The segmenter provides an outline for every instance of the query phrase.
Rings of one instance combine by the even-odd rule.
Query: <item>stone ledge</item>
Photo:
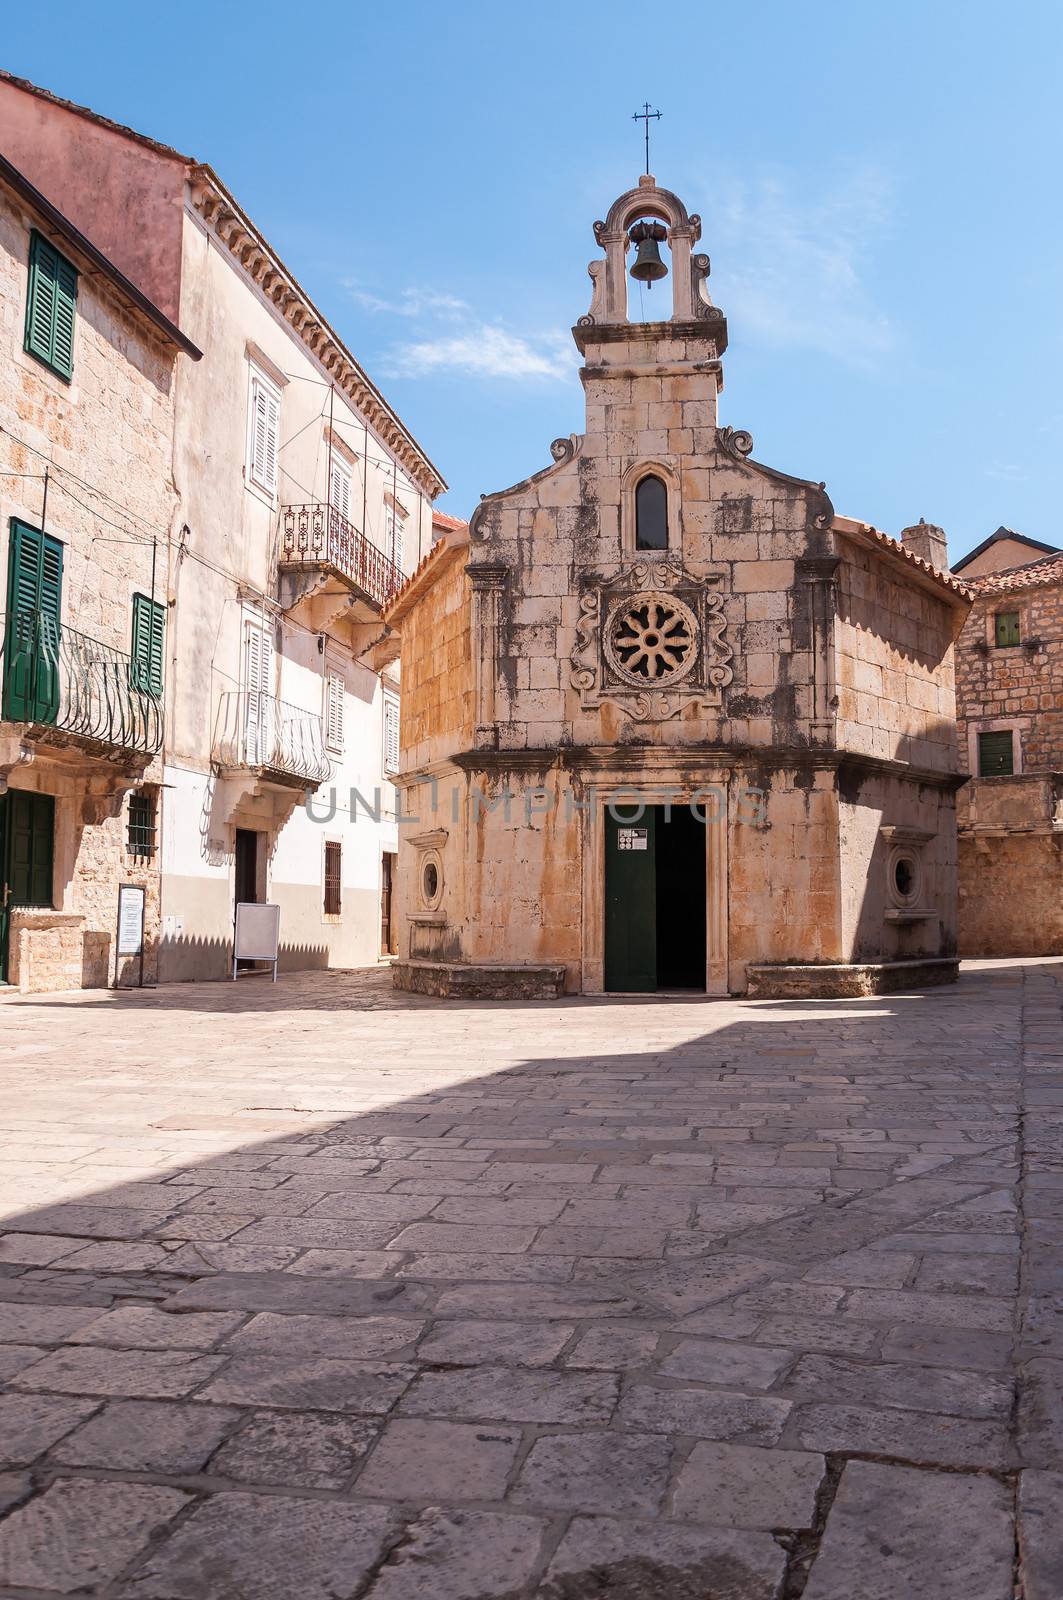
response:
[[[874,963],[804,964],[750,964],[747,968],[747,998],[833,998],[860,997],[942,985],[957,981],[959,969],[959,957],[948,957]]]
[[[393,962],[392,969],[393,984],[397,989],[445,998],[486,999],[553,999],[562,995],[566,970],[564,964],[451,963],[417,959]]]

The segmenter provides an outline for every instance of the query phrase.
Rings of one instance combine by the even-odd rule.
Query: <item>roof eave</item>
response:
[[[4,156],[0,155],[0,177],[67,245],[109,279],[125,298],[157,327],[159,332],[180,351],[196,361],[201,360],[203,352],[134,284]]]
[[[973,599],[970,589],[959,580],[916,555],[899,541],[868,524],[836,513],[832,524],[834,531],[870,550],[903,567],[906,577],[915,584],[956,609],[967,612]]]
[[[321,312],[210,165],[196,162],[189,171],[189,189],[192,207],[212,227],[231,254],[237,254],[233,245],[219,234],[217,217],[222,206],[231,214],[231,221],[245,237],[241,252],[250,240],[266,263],[258,275],[261,280],[272,274],[275,280],[266,291],[284,315],[280,302],[285,288],[305,311],[302,329],[296,330],[326,370],[336,366],[347,368],[353,386],[364,391],[364,402],[351,395],[355,405],[378,413],[369,423],[385,434],[389,427],[406,445],[401,451],[383,435],[382,442],[402,459],[405,468],[431,500],[448,488],[446,480]],[[303,330],[311,323],[325,339],[317,341],[327,348],[315,349]],[[243,271],[250,271],[248,264],[241,260]]]

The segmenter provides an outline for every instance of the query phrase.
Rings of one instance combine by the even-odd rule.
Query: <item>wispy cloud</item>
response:
[[[389,299],[363,287],[355,280],[345,280],[343,287],[355,302],[372,313],[414,318],[430,315],[458,317],[470,312],[467,303],[457,297],[417,288],[403,289],[396,298]]]
[[[889,228],[892,212],[891,186],[881,171],[865,168],[817,195],[800,192],[796,181],[777,174],[738,185],[725,194],[710,220],[712,240],[725,266],[721,276],[720,299],[728,313],[749,333],[774,346],[814,346],[853,363],[866,364],[884,356],[893,346],[896,333],[885,313],[876,304],[867,276],[873,249]]]
[[[518,332],[497,321],[486,321],[459,297],[419,288],[408,288],[387,296],[352,279],[343,284],[353,301],[374,316],[399,318],[422,325],[408,337],[395,342],[381,359],[384,376],[404,378],[449,373],[482,380],[563,380],[574,372],[577,360],[570,339],[561,332]]]
[[[1007,482],[1023,482],[1027,480],[1030,474],[1027,468],[1017,463],[998,460],[992,460],[985,464],[982,469],[984,476]]]
[[[389,359],[391,376],[407,377],[420,376],[447,370],[481,378],[531,379],[564,379],[573,371],[575,362],[558,336],[550,335],[537,337],[515,334],[498,325],[471,322],[458,333],[415,341],[396,347]]]

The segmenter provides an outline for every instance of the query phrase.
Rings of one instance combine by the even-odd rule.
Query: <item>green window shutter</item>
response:
[[[995,614],[995,643],[997,647],[1017,646],[1021,641],[1020,634],[1020,616],[1018,612]]]
[[[54,797],[27,791],[10,790],[8,815],[9,851],[8,872],[12,904],[26,906],[51,906],[53,902]]]
[[[992,776],[1013,775],[1014,768],[1013,733],[1009,730],[978,733],[978,746],[979,776]]]
[[[9,555],[8,614],[4,654],[4,716],[14,721],[54,722],[59,704],[59,650],[63,557],[62,543],[27,524],[12,518]]]
[[[165,628],[165,607],[144,595],[137,593],[133,597],[132,647],[131,652],[134,687],[148,692],[157,697],[161,696],[163,680],[163,659]]]
[[[25,349],[66,380],[72,379],[73,370],[75,321],[78,277],[77,269],[40,234],[32,230],[31,238],[25,340]]]

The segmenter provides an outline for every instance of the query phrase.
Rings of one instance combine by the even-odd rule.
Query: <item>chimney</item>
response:
[[[928,523],[922,517],[918,524],[904,528],[901,533],[901,541],[906,548],[938,570],[945,572],[949,571],[946,534],[942,528]]]

